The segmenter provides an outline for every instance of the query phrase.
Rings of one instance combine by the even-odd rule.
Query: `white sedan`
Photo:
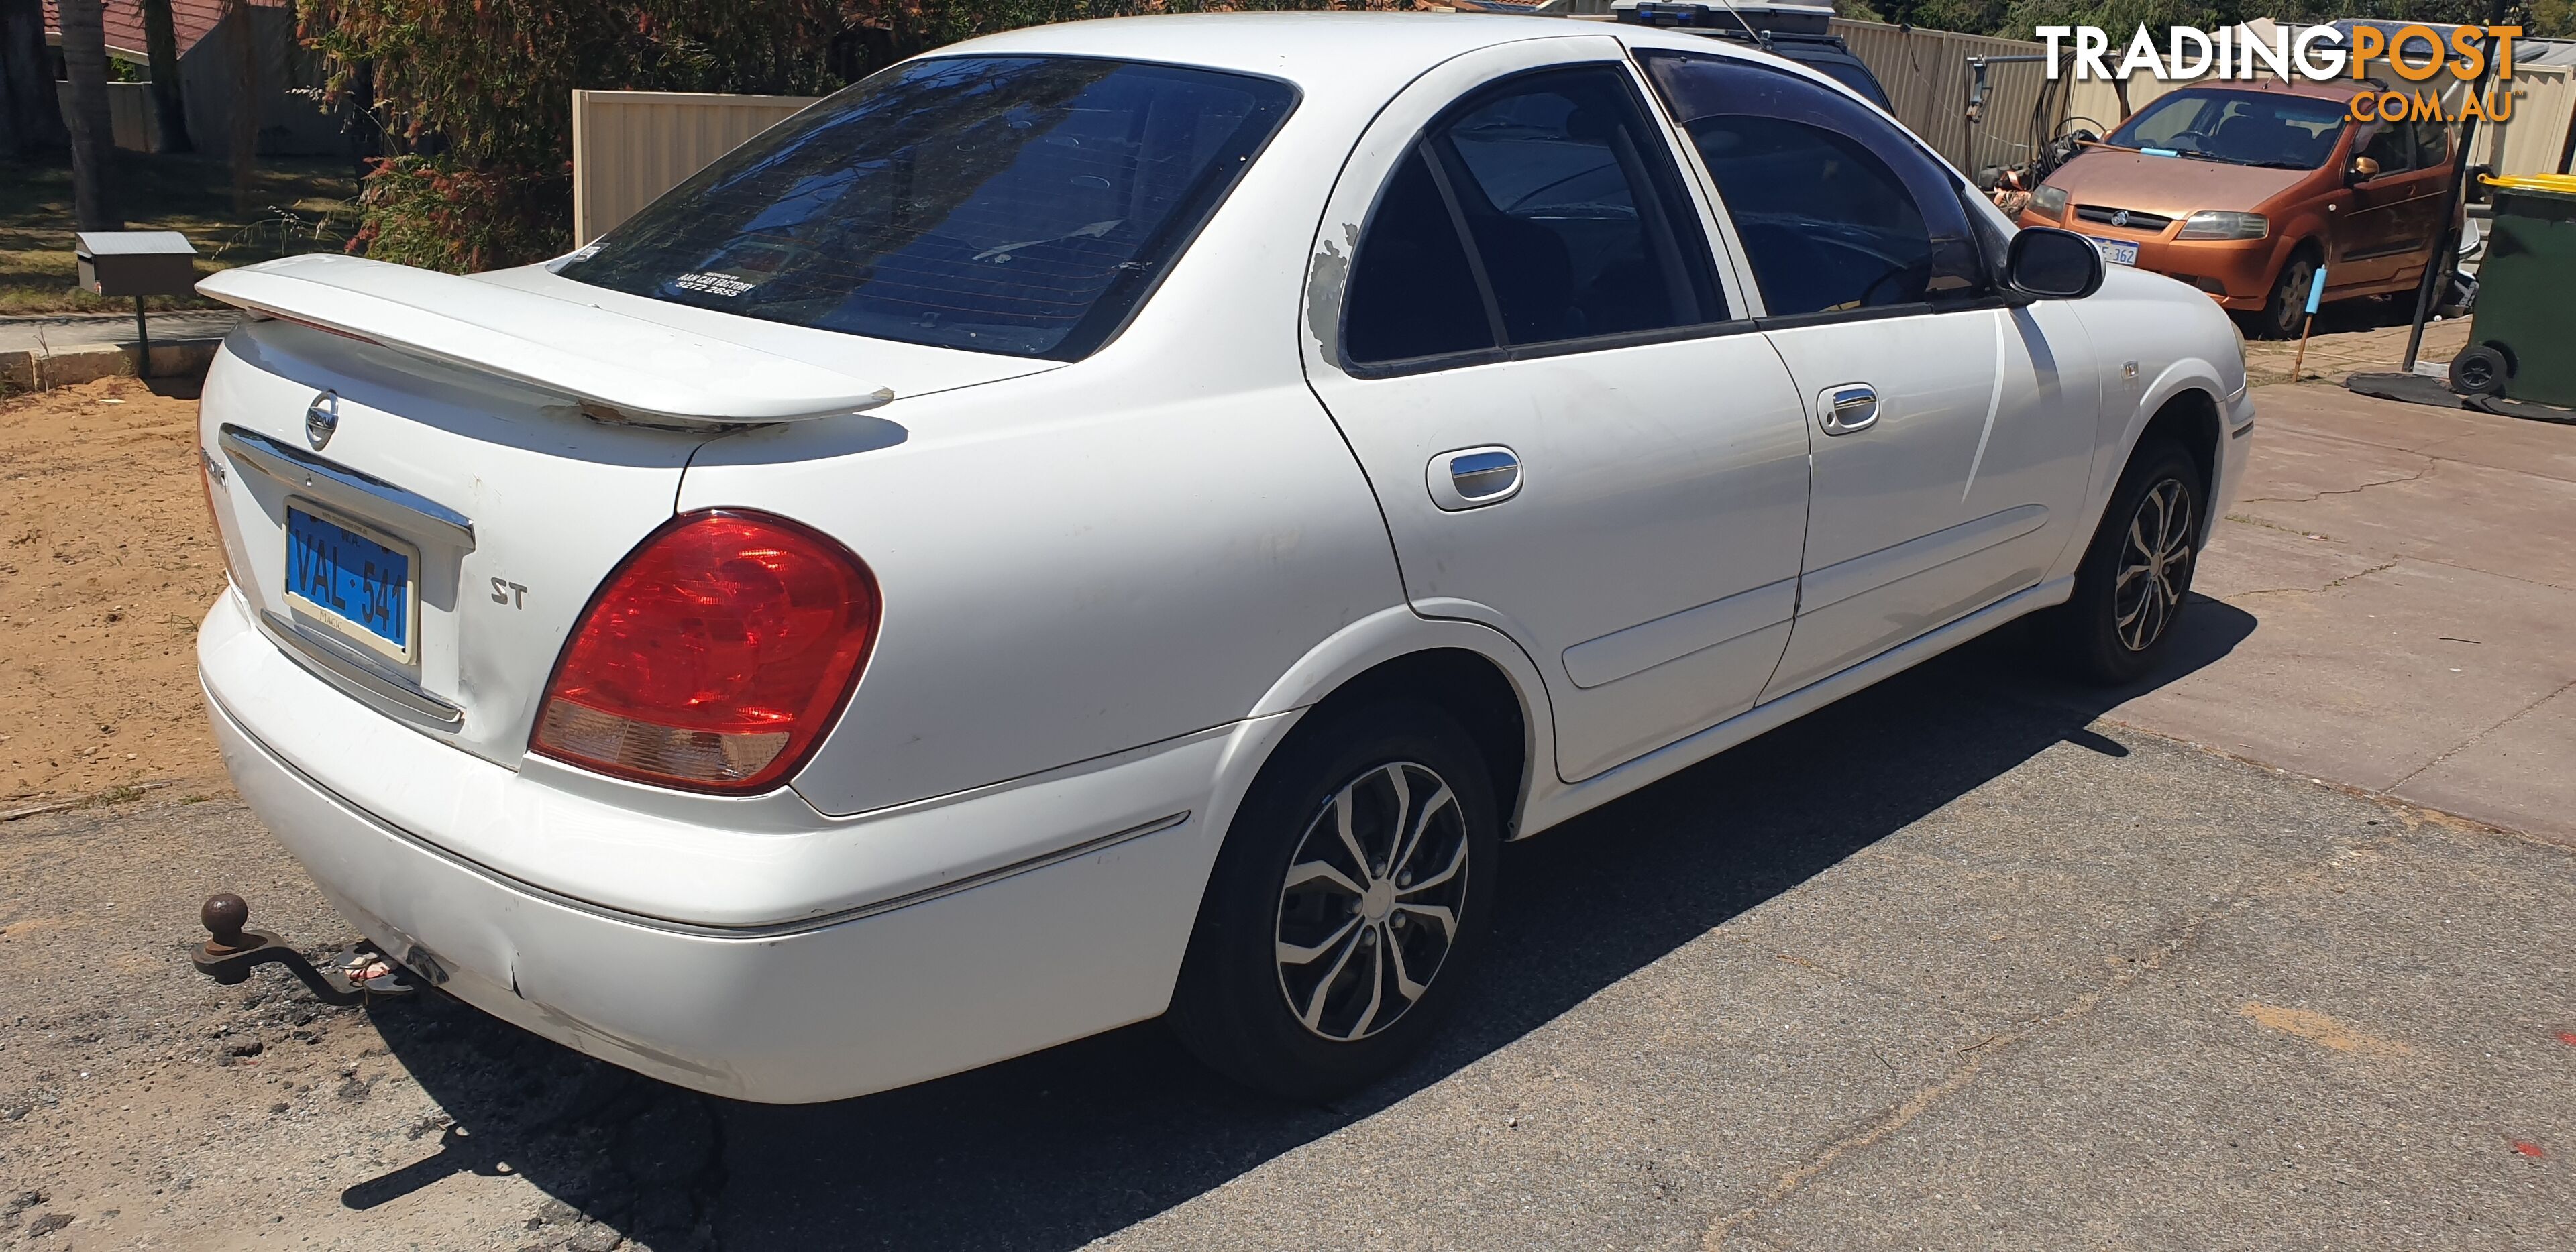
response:
[[[1994,628],[2042,609],[2067,661],[2106,681],[2140,676],[2172,636],[2199,550],[2241,473],[2253,417],[2233,327],[2200,293],[2102,260],[2078,235],[2012,228],[1919,141],[1843,88],[1783,61],[1679,33],[1548,19],[1337,13],[1166,17],[1042,27],[974,40],[892,67],[759,135],[598,241],[549,264],[461,278],[340,256],[300,256],[214,276],[200,290],[247,311],[206,380],[200,450],[231,579],[198,640],[210,711],[240,790],[348,920],[427,981],[513,1024],[676,1084],[755,1101],[823,1101],[920,1081],[1159,1015],[1216,1068],[1274,1092],[1346,1091],[1400,1064],[1449,1011],[1494,922],[1498,841],[1537,833]]]

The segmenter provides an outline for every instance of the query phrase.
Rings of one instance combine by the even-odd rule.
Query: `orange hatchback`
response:
[[[2118,127],[2103,145],[2085,150],[2045,179],[2019,217],[2022,223],[2071,229],[2096,239],[2108,260],[2156,271],[2195,285],[2247,320],[2254,333],[2275,338],[2296,336],[2315,269],[2326,267],[2328,300],[2413,290],[2439,245],[2451,149],[2448,126],[2438,122],[2351,122],[2347,101],[2377,84],[2264,81],[2197,84],[2156,98]]]

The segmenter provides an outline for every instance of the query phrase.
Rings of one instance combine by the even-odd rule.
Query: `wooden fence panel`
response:
[[[1891,25],[1835,18],[1831,28],[1872,71],[1889,93],[1896,117],[1938,153],[1972,177],[1980,166],[2018,164],[2028,159],[2033,115],[2047,86],[2043,63],[1989,65],[1986,95],[1979,124],[1971,127],[1965,118],[1973,77],[1967,58],[2040,54],[2045,47],[2035,42],[1921,29],[1903,30]]]
[[[814,102],[810,97],[591,90],[577,90],[573,100],[574,235],[577,246],[593,240],[739,144]]]
[[[2479,139],[2473,141],[2478,160],[2494,165],[2499,174],[2527,175],[2565,172],[2564,164],[2571,127],[2576,125],[2576,69],[2555,65],[2517,65],[2509,83],[2515,93],[2510,120],[2503,124],[2482,126]]]
[[[137,151],[154,151],[159,133],[157,114],[150,96],[150,84],[142,82],[107,82],[105,86],[109,105],[112,146]],[[71,89],[68,81],[57,81],[58,102],[67,127],[72,114]]]

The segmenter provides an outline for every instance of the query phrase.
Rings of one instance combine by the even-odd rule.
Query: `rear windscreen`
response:
[[[1213,71],[1085,58],[998,56],[927,59],[896,67],[844,90],[740,146],[619,226],[557,271],[568,278],[614,290],[774,321],[923,344],[1060,360],[1084,357],[1114,333],[1191,238],[1293,105],[1293,89],[1272,80]]]

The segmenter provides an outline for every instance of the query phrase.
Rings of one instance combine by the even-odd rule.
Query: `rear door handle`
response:
[[[1516,495],[1522,484],[1521,468],[1516,453],[1506,446],[1490,445],[1443,452],[1432,457],[1426,471],[1426,485],[1433,502],[1443,511],[1461,511],[1500,503]]]
[[[1841,435],[1863,430],[1875,424],[1879,415],[1878,399],[1874,388],[1866,384],[1853,383],[1825,389],[1819,396],[1820,422],[1827,435]]]

